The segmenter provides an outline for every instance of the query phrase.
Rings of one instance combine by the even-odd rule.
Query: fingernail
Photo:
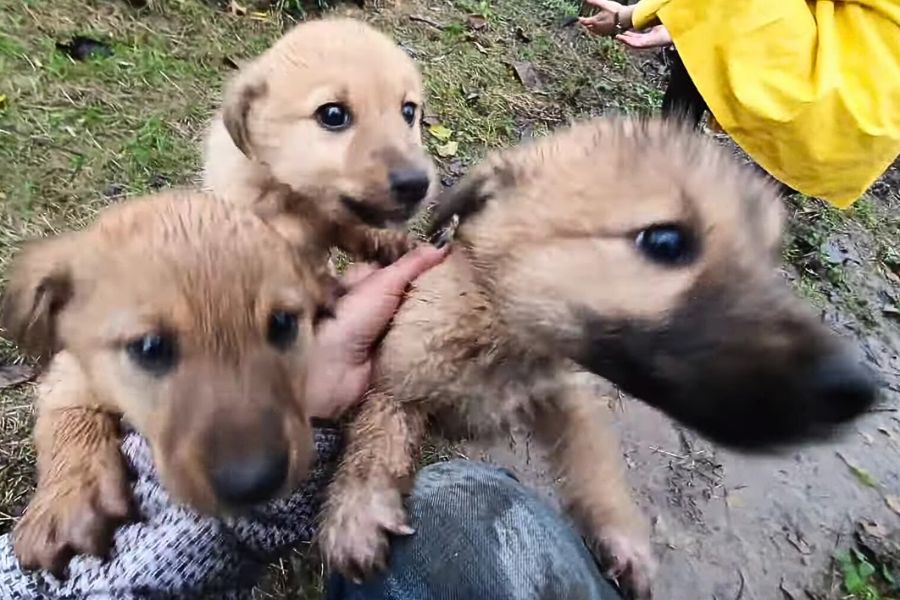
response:
[[[398,535],[402,535],[407,536],[412,535],[416,532],[413,528],[407,525],[403,525],[398,527],[396,531]]]

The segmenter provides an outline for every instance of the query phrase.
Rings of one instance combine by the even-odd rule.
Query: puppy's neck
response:
[[[466,329],[470,331],[481,331],[480,339],[490,340],[490,352],[495,355],[513,357],[518,361],[524,361],[530,357],[538,359],[538,351],[521,341],[522,337],[507,323],[499,309],[493,282],[487,265],[481,265],[473,248],[464,242],[458,241],[453,243],[452,251],[446,261],[456,273],[459,288],[458,292],[459,298],[465,298],[467,307]],[[458,298],[451,298],[451,302],[456,303]]]

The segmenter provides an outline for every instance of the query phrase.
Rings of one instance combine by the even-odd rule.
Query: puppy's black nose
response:
[[[878,384],[872,372],[852,357],[844,354],[832,354],[820,361],[813,369],[811,381],[815,395],[821,399],[825,421],[836,423],[847,421],[866,411],[874,402],[877,396]]]
[[[212,483],[214,491],[221,500],[228,504],[239,506],[251,505],[271,499],[279,490],[286,480],[289,464],[288,452],[248,456],[222,465],[213,470]]]
[[[398,203],[407,206],[411,206],[417,204],[426,196],[430,184],[430,180],[427,171],[416,169],[399,169],[389,172],[389,180],[392,194]]]

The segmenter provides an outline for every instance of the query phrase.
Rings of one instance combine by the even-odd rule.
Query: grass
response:
[[[236,16],[200,0],[152,0],[140,10],[120,0],[0,0],[0,162],[0,283],[13,250],[23,239],[81,226],[106,204],[164,186],[193,184],[199,167],[198,143],[207,120],[217,104],[223,79],[231,73],[227,63],[258,54],[292,23],[290,16],[316,12],[316,3],[288,0],[256,3],[263,12]],[[626,54],[620,46],[559,27],[564,16],[576,14],[580,4],[566,0],[406,0],[397,6],[365,13],[364,17],[392,34],[417,58],[427,83],[429,121],[450,130],[447,139],[428,136],[429,148],[449,154],[437,160],[451,180],[486,152],[550,130],[576,118],[609,112],[650,113],[658,109],[662,95],[654,80],[643,75],[653,56]],[[889,189],[888,196],[864,199],[848,212],[840,212],[808,199],[794,198],[789,205],[792,239],[784,255],[794,267],[798,289],[821,306],[833,306],[870,330],[889,326],[877,312],[870,287],[900,274],[900,197]],[[0,390],[0,533],[9,529],[34,484],[30,385]],[[257,598],[316,597],[322,586],[322,574],[309,550],[303,550],[271,567],[267,583],[257,591]],[[75,35],[89,36],[110,45],[112,55],[76,62],[55,47]],[[865,269],[828,263],[821,246],[841,234],[856,240]],[[539,78],[539,86],[528,90],[516,76],[513,63],[530,63]],[[426,449],[426,462],[454,456],[454,449],[438,445]],[[0,342],[0,364],[19,359],[10,345]],[[483,27],[472,26],[472,14],[483,18]],[[446,141],[456,142],[455,152],[448,152]]]

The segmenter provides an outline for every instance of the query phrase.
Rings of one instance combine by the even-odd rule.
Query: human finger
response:
[[[360,292],[384,295],[402,295],[409,283],[425,271],[443,261],[449,251],[449,247],[439,249],[427,244],[423,244],[410,251],[392,264],[373,273],[359,283],[358,288]]]
[[[393,264],[372,273],[350,290],[339,302],[336,311],[342,330],[352,332],[356,344],[366,346],[374,341],[385,328],[396,311],[410,282],[423,272],[439,263],[446,257],[448,249],[437,249],[429,245],[423,245],[406,254]]]
[[[357,285],[377,271],[378,267],[372,263],[354,263],[347,268],[347,270],[341,278],[341,284],[347,288],[351,288]]]

